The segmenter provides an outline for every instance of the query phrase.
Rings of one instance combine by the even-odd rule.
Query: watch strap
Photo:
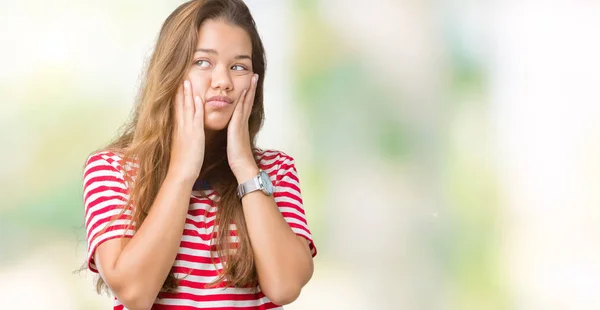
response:
[[[237,194],[240,199],[245,195],[248,193],[261,189],[260,182],[259,183],[260,171],[259,174],[251,179],[244,182],[238,186],[238,190]]]

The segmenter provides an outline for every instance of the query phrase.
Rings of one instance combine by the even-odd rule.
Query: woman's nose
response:
[[[218,66],[213,69],[212,76],[211,87],[215,89],[220,89],[224,91],[230,91],[232,88],[232,83],[231,78],[229,74],[229,70],[228,69],[222,66]]]

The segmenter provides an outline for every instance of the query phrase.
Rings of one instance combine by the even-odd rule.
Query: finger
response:
[[[245,89],[244,89],[237,102],[232,116],[231,122],[240,122],[242,118],[243,114],[243,107],[245,99],[247,94],[247,90]]]
[[[183,106],[184,94],[183,85],[180,85],[177,91],[173,105],[174,105],[175,117],[176,124],[182,125],[183,121]]]
[[[203,129],[204,127],[204,105],[200,97],[195,95],[194,100],[195,108],[195,112],[194,119],[196,124]]]
[[[246,120],[248,119],[251,113],[254,102],[256,90],[257,89],[258,79],[259,78],[258,74],[254,74],[252,78],[251,83],[250,89],[246,95],[246,97],[244,103],[244,109],[243,113]]]
[[[184,120],[189,121],[187,120],[192,121],[195,111],[193,98],[192,96],[191,83],[188,79],[184,83]]]

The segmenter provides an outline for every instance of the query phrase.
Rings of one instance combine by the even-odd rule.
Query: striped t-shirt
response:
[[[152,309],[174,309],[181,310],[204,309],[283,309],[279,306],[274,304],[258,289],[229,287],[207,288],[206,285],[214,281],[222,269],[222,265],[218,261],[216,253],[212,251],[216,264],[212,264],[210,239],[214,228],[214,221],[217,208],[214,202],[219,200],[215,191],[208,189],[203,192],[209,199],[203,197],[199,191],[193,191],[190,196],[189,208],[179,250],[172,268],[175,276],[181,279],[176,292],[160,292]],[[88,268],[93,272],[98,273],[94,259],[94,253],[98,246],[108,240],[124,236],[130,238],[135,234],[134,230],[127,229],[132,213],[127,209],[120,218],[114,221],[114,216],[120,214],[128,197],[128,187],[122,171],[130,171],[135,168],[135,164],[128,163],[122,166],[122,159],[119,154],[103,150],[89,157],[84,171],[83,190],[85,210],[85,223],[87,238],[87,252]],[[306,219],[301,196],[299,181],[293,158],[281,151],[256,149],[255,153],[258,159],[259,168],[268,173],[274,186],[274,199],[284,219],[296,234],[307,239],[313,258],[317,253]],[[114,309],[127,309],[115,298]]]

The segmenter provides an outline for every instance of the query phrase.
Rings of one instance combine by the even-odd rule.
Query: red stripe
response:
[[[288,178],[295,181],[296,183],[300,184],[299,180],[297,176],[298,175],[296,175],[292,173],[287,173],[283,175],[279,181],[278,179],[278,185],[280,181],[285,181],[286,178]]]
[[[89,202],[85,201],[85,210],[84,214],[87,219],[86,225],[88,225],[91,218],[99,215],[111,210],[116,209],[122,209],[126,202],[124,198],[120,196],[108,196],[104,197],[100,197],[94,200]],[[94,211],[90,213],[90,211],[98,205],[107,201],[113,200],[116,199],[123,203],[119,205],[111,204],[101,208],[99,208]]]
[[[232,306],[224,307],[211,307],[210,310],[230,310],[234,309],[241,310],[263,310],[276,308],[280,307],[270,302],[259,306],[247,307],[239,306],[241,307],[230,307]],[[161,305],[155,304],[152,308],[152,310],[198,310],[198,307],[190,306],[168,305]]]
[[[299,224],[293,223],[289,223],[288,221],[288,225],[292,228],[294,228],[299,229],[303,231],[309,235],[310,235],[310,233],[308,229],[304,226]]]
[[[112,191],[126,195],[128,195],[128,190],[120,187],[104,185],[102,185],[89,191],[84,197],[84,200],[87,201],[92,195],[100,193],[107,191]],[[114,181],[109,179],[111,178],[109,177],[104,177],[100,180],[95,179],[91,182],[101,181]],[[88,188],[90,186],[85,186],[87,187],[84,187],[84,193]],[[114,193],[110,193],[111,195]],[[123,181],[118,181],[121,182]]]
[[[161,292],[158,298],[169,298],[186,299],[198,302],[217,301],[244,301],[260,299],[259,294],[226,294],[204,295],[198,295],[187,293],[180,292],[176,293],[171,293]]]
[[[108,206],[98,209],[91,213],[88,219],[85,224],[87,228],[92,221],[92,220],[97,218],[110,211],[115,210],[119,210],[119,213],[122,209],[123,211],[123,206],[115,205],[108,205]],[[117,213],[117,214],[111,216],[107,216],[104,218],[109,219],[119,219],[130,220],[132,219],[131,215]],[[97,222],[94,226],[94,228],[99,224]],[[93,228],[88,228],[88,229],[92,230]],[[98,222],[103,221],[102,219]],[[89,208],[86,211],[87,214],[87,211]]]
[[[111,225],[105,230],[101,230],[93,236],[89,237],[90,243],[93,243],[93,241],[101,236],[106,234],[106,233],[119,230],[123,230],[125,232],[129,229],[133,229],[133,225],[131,228],[127,225]],[[88,233],[88,237],[91,232],[92,230],[91,229]],[[124,235],[122,234],[121,234],[117,236]]]
[[[92,173],[97,172],[101,172],[105,173],[101,175],[97,175],[93,177],[88,179],[84,184],[84,187],[88,187],[91,184],[96,181],[107,181],[116,182],[121,184],[125,184],[125,183],[124,179],[107,173],[108,172],[115,173],[114,169],[103,169],[108,167],[113,168],[109,166],[98,166],[100,167],[95,167],[86,172],[85,176],[84,174],[84,179],[89,177]]]
[[[286,197],[296,201],[297,203],[301,205],[302,204],[302,200],[301,197],[294,194],[290,192],[278,191],[280,192],[273,193],[274,197]]]
[[[231,286],[230,282],[224,281],[215,286],[214,287],[211,280],[210,284],[209,282],[195,282],[186,280],[185,276],[180,280],[179,284],[180,286],[184,286],[189,288],[198,289],[222,289],[227,287],[231,287]],[[216,274],[211,277],[215,277],[219,274]],[[221,272],[221,270],[218,271]]]
[[[216,211],[218,209],[214,208],[211,204],[211,206],[205,209],[206,208],[201,208],[190,210],[189,210],[188,214],[192,216],[199,217],[205,217],[207,218],[212,217],[216,215]],[[208,211],[208,209],[211,209],[216,210],[214,211]]]
[[[280,201],[276,203],[279,208],[286,207],[288,207],[296,209],[300,214],[305,215],[303,208],[302,208],[296,204],[284,201]]]
[[[311,252],[313,258],[314,257],[317,255],[317,249],[315,245],[313,240],[310,239],[303,235],[298,235],[304,238],[309,241],[309,248]]]
[[[175,273],[189,274],[193,276],[209,277],[213,277],[218,276],[221,271],[221,269],[218,270],[214,269],[207,270],[203,269],[192,269],[185,267],[177,266],[173,266],[171,269],[172,272]]]
[[[288,219],[293,218],[298,220],[307,225],[307,222],[305,218],[294,213],[288,212],[281,212],[282,216],[285,218],[287,223]]]
[[[88,226],[92,219],[105,213],[112,210],[123,210],[126,203],[125,198],[118,196],[108,196],[104,197],[100,197],[91,202],[86,205],[85,216],[89,219],[85,222]],[[91,209],[97,206],[97,205],[114,199],[117,199],[123,203],[119,205],[114,204],[110,204],[106,206],[93,211],[93,212],[89,213]],[[129,210],[133,211],[131,207],[128,207]]]
[[[194,225],[196,228],[201,229],[207,229],[213,227],[214,225],[215,220],[214,219],[206,222],[204,221],[197,221],[190,218],[186,218],[186,223],[189,224]]]
[[[266,163],[261,163],[260,165],[260,169],[265,171],[270,170],[274,167],[278,165],[279,163],[276,161],[273,162],[268,164]],[[275,170],[270,173],[271,174],[272,174],[276,172]]]
[[[282,180],[281,180],[277,182],[277,185],[278,191],[274,193],[276,194],[281,191],[278,189],[280,188],[291,188],[300,193],[301,193],[301,191],[299,187],[296,184]]]
[[[190,262],[190,263],[211,264],[213,263],[213,260],[209,257],[202,256],[200,255],[195,255],[177,253],[176,260]],[[215,255],[214,261],[215,263],[219,263],[219,259]]]
[[[94,254],[97,248],[103,243],[113,239],[121,238],[124,236],[118,235],[116,236],[112,236],[107,238],[103,238],[101,241],[96,244],[94,248],[90,249],[88,249],[88,268],[93,272],[98,273],[97,269],[91,267],[91,262],[94,261]],[[88,246],[93,243],[93,239],[89,241]],[[131,236],[125,235],[124,238],[131,238]]]
[[[199,204],[208,204],[211,208],[213,205],[213,201],[210,199],[202,197],[191,196],[190,201],[190,203]]]
[[[269,161],[278,157],[280,157],[281,154],[277,152],[273,153],[271,154],[273,155],[265,155],[265,152],[260,153],[262,154],[259,158],[261,162],[264,161]]]

